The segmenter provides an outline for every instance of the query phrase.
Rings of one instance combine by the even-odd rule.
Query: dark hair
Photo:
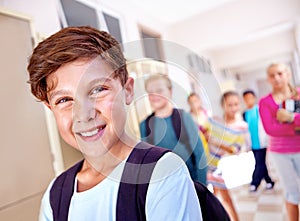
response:
[[[256,97],[255,92],[253,90],[249,89],[250,90],[245,90],[242,95],[243,95],[243,97],[247,95],[247,94],[251,94]]]
[[[29,79],[28,83],[30,84],[32,94],[41,101],[46,101],[48,103],[47,92],[53,88],[54,84],[48,85],[47,84],[46,78],[63,65],[78,59],[92,59],[99,56],[112,67],[114,76],[120,79],[122,86],[124,86],[128,78],[128,72],[126,68],[126,59],[125,59],[120,46],[116,39],[106,32],[87,26],[81,26],[79,27],[68,27],[63,29],[49,37],[40,43],[38,45],[34,50],[30,59],[27,69],[29,73]]]
[[[221,97],[221,103],[223,106],[225,99],[226,101],[226,98],[231,96],[235,96],[239,97],[238,93],[235,91],[228,91],[224,93]]]

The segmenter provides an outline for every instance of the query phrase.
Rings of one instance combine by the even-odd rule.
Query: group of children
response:
[[[219,167],[219,162],[222,157],[238,153],[252,149],[255,159],[255,168],[252,176],[252,180],[249,189],[250,192],[255,192],[263,179],[265,179],[267,189],[273,189],[274,183],[269,176],[266,164],[266,150],[267,144],[265,141],[266,136],[262,127],[261,127],[255,93],[251,90],[248,90],[243,93],[243,98],[246,108],[241,117],[240,97],[238,93],[234,91],[226,91],[221,97],[221,103],[224,113],[222,117],[210,116],[207,115],[207,111],[202,107],[199,95],[192,93],[188,98],[188,102],[191,108],[191,112],[196,123],[199,125],[200,133],[205,133],[206,141],[209,147],[207,152],[209,171],[207,175],[208,179],[208,183],[212,184],[215,193],[222,197],[224,206],[227,210],[232,220],[239,220],[238,216],[225,182],[222,176],[222,172]],[[195,101],[197,105],[193,104]]]
[[[51,182],[42,200],[40,216],[41,221],[60,220],[59,215],[65,216],[65,220],[126,220],[126,210],[121,210],[122,218],[118,217],[120,205],[119,199],[124,192],[119,190],[120,183],[124,183],[123,176],[124,168],[129,166],[133,174],[137,171],[135,164],[131,165],[135,159],[137,149],[144,151],[145,144],[127,135],[124,129],[126,122],[126,108],[134,99],[134,79],[128,76],[125,59],[119,44],[109,33],[85,26],[65,28],[41,42],[34,50],[28,65],[29,81],[33,95],[43,102],[54,114],[60,134],[66,142],[83,153],[84,159],[74,173],[75,177],[69,180],[70,169]],[[191,106],[191,114],[174,107],[171,101],[172,95],[172,83],[166,75],[154,75],[145,81],[145,86],[153,112],[140,125],[140,129],[142,140],[157,146],[172,150],[161,157],[155,164],[147,192],[145,206],[145,219],[136,220],[186,220],[202,220],[201,210],[192,180],[204,183],[213,182],[216,193],[220,193],[224,201],[224,205],[232,221],[239,219],[217,164],[219,159],[226,154],[236,154],[243,150],[245,146],[250,145],[248,136],[250,132],[256,163],[250,190],[255,191],[264,177],[267,183],[267,188],[273,188],[274,183],[269,176],[265,165],[266,145],[260,143],[261,139],[258,135],[261,128],[259,121],[259,110],[253,101],[254,92],[248,92],[243,95],[249,110],[245,111],[244,118],[249,124],[236,116],[240,109],[239,95],[232,91],[223,94],[221,99],[224,115],[218,118],[208,116],[196,94],[189,96],[188,100]],[[54,211],[58,203],[54,200],[58,190],[62,195],[69,194],[71,199],[67,202],[67,210]],[[290,114],[283,111],[276,115],[280,122],[289,122],[289,128],[294,123],[300,123],[298,114]],[[214,125],[224,125],[229,134],[225,141],[214,135]],[[67,192],[57,181],[65,177],[71,191]],[[141,207],[138,193],[133,193],[136,200],[135,206]],[[292,206],[300,198],[292,197]],[[265,129],[268,123],[268,119],[262,120]],[[262,114],[267,115],[268,108],[263,108]],[[282,142],[275,135],[274,142]],[[126,183],[137,182],[127,178]],[[128,185],[126,191],[130,191],[132,186]],[[281,98],[278,94],[274,92],[274,97]],[[297,146],[291,151],[300,150]]]
[[[245,103],[246,109],[242,114],[242,120],[236,115],[240,110],[239,105],[239,97],[237,93],[232,91],[224,93],[221,100],[224,113],[223,117],[226,127],[236,130],[241,131],[246,128],[233,128],[233,122],[241,124],[241,120],[246,121],[251,140],[251,147],[255,160],[255,165],[249,189],[250,192],[256,192],[258,187],[264,178],[267,190],[273,189],[275,182],[270,178],[266,164],[266,158],[267,148],[284,191],[287,216],[290,221],[295,221],[299,220],[300,184],[300,126],[300,114],[297,112],[291,112],[285,109],[283,105],[284,101],[291,99],[300,101],[300,88],[294,88],[290,83],[292,75],[288,66],[282,63],[272,63],[267,69],[267,80],[272,87],[271,93],[261,98],[257,105],[255,93],[251,90],[247,90],[243,92],[243,99]],[[214,189],[223,188],[221,194],[224,200],[224,205],[231,216],[233,221],[237,219],[237,215],[225,185],[222,186],[223,179],[215,174],[208,173],[208,182],[212,182],[215,186]],[[191,113],[194,117],[195,121],[199,124],[202,132],[207,133],[207,128],[202,129],[206,112],[200,104],[199,100],[197,105],[190,103],[200,99],[197,95],[193,94],[188,99],[191,109]],[[218,146],[219,149],[224,150],[228,153],[235,153],[228,146],[216,145],[213,139],[207,139],[210,149],[210,155],[213,155],[213,159],[217,159],[221,156],[220,151],[216,154],[211,147]],[[212,172],[216,171],[217,160],[208,160],[212,166]],[[222,144],[226,143],[226,138],[224,138]]]

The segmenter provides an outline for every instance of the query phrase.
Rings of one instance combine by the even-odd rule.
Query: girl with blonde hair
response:
[[[300,186],[299,182],[300,174],[300,136],[299,132],[300,124],[300,114],[290,112],[283,108],[282,104],[288,99],[299,100],[300,88],[293,88],[290,83],[291,75],[291,71],[285,64],[279,63],[272,63],[267,69],[267,78],[272,87],[272,92],[260,100],[259,105],[259,110],[262,122],[266,132],[269,136],[269,151],[284,191],[285,193],[285,203],[288,217],[290,221],[299,221],[299,211],[298,206],[300,202]]]

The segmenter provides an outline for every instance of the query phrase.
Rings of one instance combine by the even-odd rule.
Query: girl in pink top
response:
[[[300,113],[292,113],[282,108],[282,103],[287,99],[292,99],[299,100],[300,89],[297,90],[292,87],[289,82],[291,77],[291,72],[286,65],[280,63],[270,64],[267,70],[267,78],[272,87],[272,92],[268,95],[262,98],[259,103],[259,110],[262,122],[266,132],[269,136],[269,150],[275,167],[280,180],[282,183],[285,194],[285,198],[287,213],[290,221],[298,221],[299,217],[299,213],[298,206],[300,202],[300,186],[297,182],[300,178],[300,136],[299,132],[300,122]]]

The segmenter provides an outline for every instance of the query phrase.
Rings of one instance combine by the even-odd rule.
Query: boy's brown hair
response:
[[[79,27],[71,27],[65,28],[41,42],[34,50],[29,62],[27,69],[30,75],[28,83],[30,84],[32,94],[40,100],[48,102],[47,93],[50,90],[55,86],[54,82],[48,86],[46,81],[47,77],[53,73],[63,65],[78,59],[92,59],[99,56],[113,68],[114,72],[114,77],[119,78],[123,87],[128,79],[128,72],[126,68],[126,59],[125,59],[121,48],[116,39],[106,32],[87,26],[81,26]]]
[[[166,74],[156,73],[157,74],[149,75],[151,76],[147,78],[144,83],[145,87],[146,91],[147,90],[147,86],[149,82],[156,80],[161,80],[165,81],[167,88],[171,90],[172,88],[172,83],[170,79]]]

